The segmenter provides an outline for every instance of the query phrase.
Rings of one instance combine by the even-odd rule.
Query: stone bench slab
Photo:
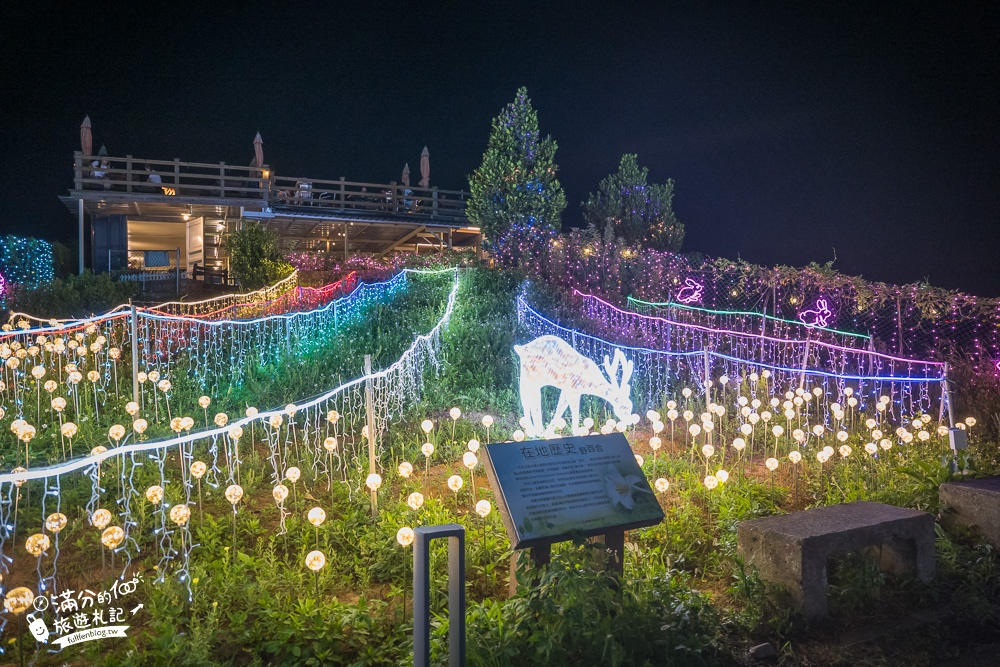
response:
[[[968,527],[995,547],[1000,549],[1000,476],[965,481],[944,483],[939,488],[939,498],[946,506],[942,514],[942,522],[947,526],[963,525]]]
[[[824,616],[827,611],[827,561],[831,555],[878,547],[879,567],[893,574],[914,574],[925,582],[934,575],[934,519],[928,513],[867,501],[849,503],[766,517],[741,523],[738,528],[738,547],[741,554],[756,567],[764,580],[785,586],[802,613],[808,617]]]

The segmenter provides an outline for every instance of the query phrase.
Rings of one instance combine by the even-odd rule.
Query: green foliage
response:
[[[32,288],[23,286],[14,290],[8,306],[11,311],[26,312],[39,317],[54,318],[84,317],[103,312],[126,302],[137,293],[136,283],[116,280],[107,274],[94,274],[87,270],[83,274],[70,276],[64,279],[55,279]]]
[[[674,252],[680,251],[684,236],[684,225],[677,220],[672,207],[674,192],[674,183],[672,179],[663,184],[648,184],[648,169],[639,166],[636,154],[624,154],[621,159],[618,171],[602,180],[596,193],[591,193],[582,205],[584,218],[593,230],[602,234],[607,242],[617,239],[628,245],[638,244],[644,247]]]
[[[243,288],[249,290],[257,289],[281,280],[291,274],[293,267],[286,261],[278,245],[278,234],[273,230],[265,229],[255,222],[243,221],[241,230],[228,234],[226,241],[226,245],[230,254],[230,269]]]
[[[617,581],[604,570],[605,559],[602,552],[569,548],[554,554],[551,564],[539,571],[527,567],[518,573],[525,584],[516,596],[507,600],[490,600],[468,607],[468,664],[500,667],[512,665],[694,665],[715,663],[717,622],[705,598],[687,588],[668,571],[641,581]],[[448,626],[442,619],[435,634],[443,638]]]
[[[558,145],[551,137],[541,138],[537,115],[524,88],[520,88],[515,97],[492,122],[492,131],[481,164],[470,177],[470,197],[467,203],[467,213],[471,224],[479,226],[486,238],[486,247],[504,263],[516,263],[521,251],[521,245],[540,232],[556,232],[561,228],[560,215],[566,205],[565,193],[556,177],[557,167],[553,159]]]
[[[60,242],[53,242],[52,247],[53,269],[56,278],[66,278],[78,272],[78,259],[76,253],[76,249],[68,246]]]
[[[517,325],[515,298],[522,281],[519,273],[511,271],[495,271],[474,267],[463,274],[454,312],[444,335],[443,348],[448,363],[444,373],[431,387],[427,404],[438,406],[459,402],[465,409],[490,409],[505,412],[517,410],[518,404],[516,391],[517,369],[512,351]]]

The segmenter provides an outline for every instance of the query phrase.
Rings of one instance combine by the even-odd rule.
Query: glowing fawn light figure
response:
[[[827,299],[822,297],[817,300],[815,309],[805,310],[801,311],[798,315],[800,320],[808,327],[815,327],[826,328],[833,314],[829,307]]]
[[[524,345],[513,347],[520,358],[520,396],[527,423],[525,430],[530,437],[537,437],[545,431],[542,409],[542,388],[548,385],[560,389],[560,395],[552,420],[562,417],[568,407],[571,411],[573,433],[579,428],[580,401],[583,394],[598,396],[609,403],[620,420],[630,420],[633,407],[630,397],[630,382],[634,365],[619,348],[615,350],[613,360],[604,356],[604,372],[595,362],[579,353],[563,340],[547,334]]]
[[[689,277],[685,279],[685,286],[679,292],[677,298],[678,303],[687,304],[697,303],[701,301],[704,286],[693,279]]]

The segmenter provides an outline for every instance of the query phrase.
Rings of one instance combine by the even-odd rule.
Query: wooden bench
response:
[[[914,574],[923,581],[931,580],[935,567],[934,544],[934,518],[928,513],[867,501],[849,503],[766,517],[741,523],[738,527],[738,550],[748,562],[756,567],[763,580],[785,586],[802,615],[812,618],[827,615],[827,562],[831,555],[879,547],[873,552],[883,570],[895,575]]]

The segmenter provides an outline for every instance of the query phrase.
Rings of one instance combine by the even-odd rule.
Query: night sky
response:
[[[688,230],[684,250],[763,263],[805,264],[832,260],[840,271],[894,283],[923,280],[984,295],[1000,295],[1000,113],[1000,3],[717,3],[725,7],[706,8],[707,3],[470,3],[240,3],[242,9],[219,9],[214,3],[38,4],[31,10],[6,9],[0,32],[0,147],[0,232],[74,241],[75,219],[56,199],[71,185],[71,153],[79,148],[79,124],[87,113],[94,122],[94,149],[105,143],[111,155],[249,164],[255,131],[264,137],[265,161],[281,175],[385,182],[398,179],[405,161],[418,178],[419,151],[429,145],[433,186],[464,189],[485,148],[491,118],[525,85],[539,113],[541,130],[557,139],[560,176],[569,202],[563,222],[581,225],[580,203],[627,151],[637,153],[655,181],[676,180],[675,211]]]

